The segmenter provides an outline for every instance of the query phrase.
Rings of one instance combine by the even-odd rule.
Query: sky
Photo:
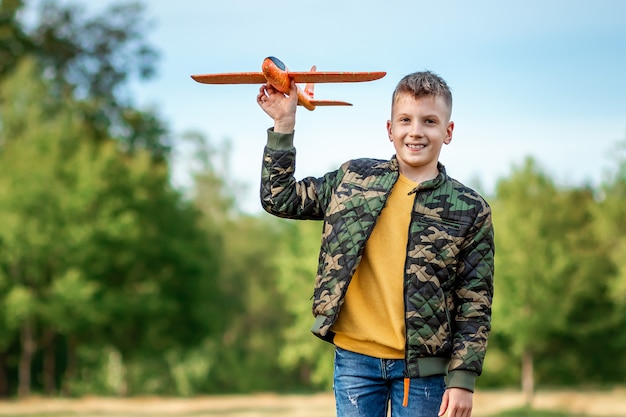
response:
[[[428,69],[442,76],[452,88],[454,103],[452,116],[455,126],[452,143],[444,148],[440,158],[450,176],[491,195],[499,179],[505,178],[529,156],[560,185],[599,184],[615,166],[613,158],[618,142],[626,142],[626,1],[616,0],[433,1],[415,0],[321,0],[313,1],[287,0],[146,0],[147,17],[155,24],[146,36],[160,53],[156,77],[149,82],[131,86],[137,105],[155,108],[178,137],[189,131],[201,132],[215,145],[227,140],[231,143],[231,160],[223,175],[245,188],[238,198],[242,211],[259,212],[258,193],[262,150],[272,121],[256,104],[257,85],[202,85],[190,79],[191,74],[258,71],[265,56],[277,56],[292,70],[303,71],[316,64],[318,71],[387,71],[385,78],[369,83],[316,85],[316,98],[345,100],[353,103],[353,107],[323,107],[311,112],[299,106],[296,125],[297,177],[322,175],[350,158],[361,157],[389,158],[394,153],[386,132],[393,88],[405,74]],[[189,159],[181,140],[176,140],[173,181],[179,185],[189,184]],[[114,1],[95,2],[81,0],[87,8],[101,7]]]

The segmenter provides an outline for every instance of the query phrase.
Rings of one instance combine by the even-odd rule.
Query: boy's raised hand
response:
[[[291,81],[291,89],[288,95],[281,93],[269,84],[265,84],[260,87],[257,97],[257,102],[262,109],[274,120],[274,131],[280,133],[293,133],[295,126],[295,117],[297,106],[297,88],[295,82]]]

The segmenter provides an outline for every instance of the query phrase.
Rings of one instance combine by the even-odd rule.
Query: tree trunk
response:
[[[31,391],[31,367],[36,348],[36,344],[34,338],[33,324],[31,319],[27,319],[21,327],[21,353],[19,361],[18,380],[18,397],[26,397],[30,395]]]
[[[44,353],[43,360],[43,373],[44,390],[47,395],[54,395],[56,391],[56,364],[55,339],[55,332],[51,329],[46,329],[43,338]]]
[[[0,398],[5,398],[9,396],[8,387],[8,378],[6,370],[6,361],[7,357],[6,353],[0,353]]]
[[[522,388],[525,400],[525,403],[527,407],[531,408],[533,403],[534,393],[534,371],[533,356],[531,350],[525,350],[522,356]]]
[[[62,387],[63,395],[70,396],[71,392],[71,385],[76,375],[76,354],[77,344],[76,339],[72,336],[68,336],[67,345],[67,363],[65,371],[63,378]]]

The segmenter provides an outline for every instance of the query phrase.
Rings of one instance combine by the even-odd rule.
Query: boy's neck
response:
[[[399,169],[401,174],[410,180],[419,184],[423,183],[430,180],[434,179],[438,176],[439,172],[437,165],[425,167],[416,168],[410,167],[403,167],[401,163]]]

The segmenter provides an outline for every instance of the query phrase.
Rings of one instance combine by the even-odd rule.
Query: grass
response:
[[[153,417],[221,417],[229,416],[264,417],[280,417],[292,414],[283,414],[283,410],[272,410],[254,411],[243,409],[226,411],[222,410],[215,410],[211,411],[207,410],[184,412],[179,413],[155,414],[151,412],[86,412],[74,411],[52,412],[45,412],[10,414],[2,414],[3,417],[144,417],[148,416]],[[587,414],[574,414],[567,412],[544,410],[539,410],[524,408],[518,408],[491,415],[489,417],[593,417]],[[334,417],[334,414],[326,416],[329,417]]]
[[[525,408],[517,408],[505,411],[490,417],[592,417],[587,414],[572,414],[571,412],[563,411],[542,410],[532,409],[524,407]]]
[[[105,411],[93,412],[70,411],[54,412],[43,412],[11,414],[2,414],[2,417],[144,417],[148,416],[153,417],[214,417],[235,416],[274,417],[292,415],[290,414],[283,414],[284,410],[272,409],[274,410],[253,411],[249,409],[240,408],[239,410],[231,410],[227,411],[223,410],[205,410],[175,413],[159,414],[155,414],[152,412],[109,412]],[[496,414],[490,415],[490,417],[593,417],[587,414],[573,414],[569,412],[562,411],[540,410],[524,408],[518,408],[509,410]],[[334,417],[334,414],[327,416]]]
[[[87,397],[82,399],[40,398],[0,401],[0,417],[335,417],[334,399],[331,393],[322,393],[310,395],[282,395],[268,393],[253,395],[211,396],[193,398],[161,398],[157,397],[135,398],[111,398]],[[611,391],[586,392],[582,391],[564,391],[542,392],[537,394],[534,408],[523,407],[523,396],[518,391],[490,391],[477,393],[472,417],[626,417],[626,389],[622,388]]]

